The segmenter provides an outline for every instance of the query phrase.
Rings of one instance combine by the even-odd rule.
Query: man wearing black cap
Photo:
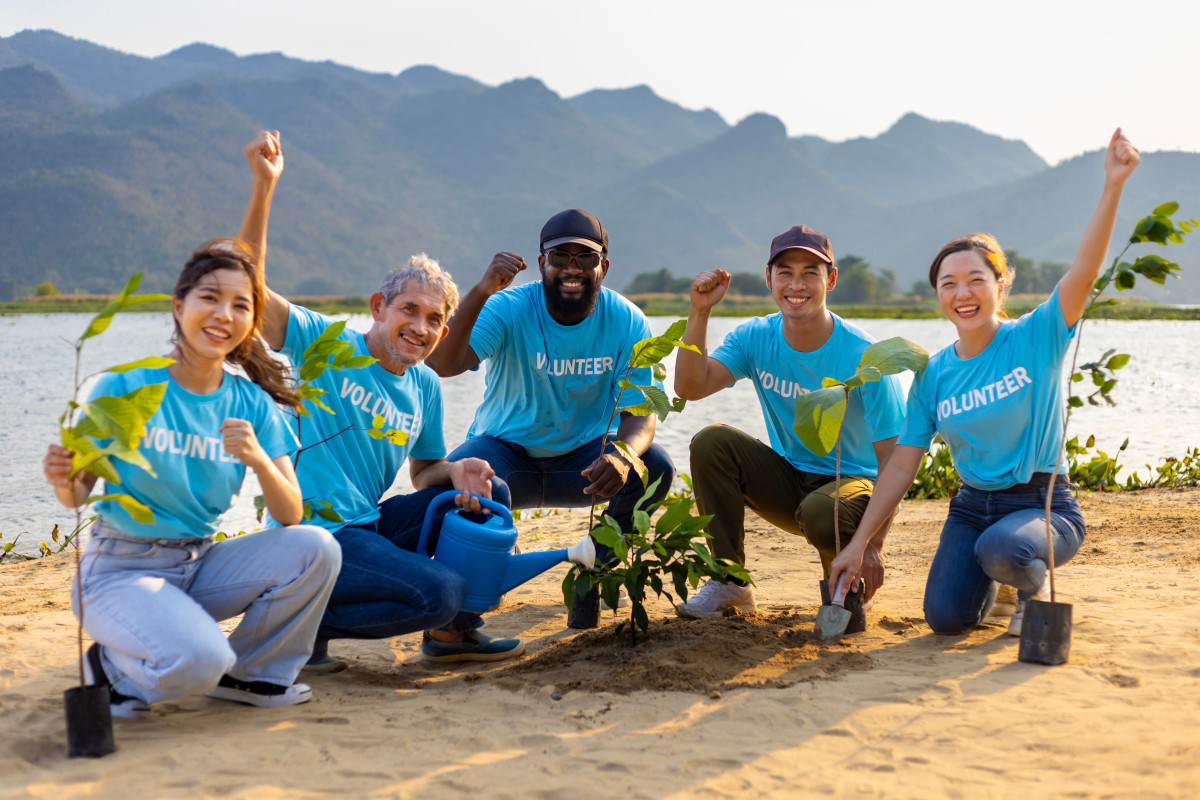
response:
[[[825,376],[843,380],[854,374],[863,352],[875,339],[827,310],[826,294],[836,286],[837,272],[829,239],[806,226],[796,226],[773,239],[765,277],[779,312],[764,318],[756,317],[738,326],[712,355],[707,355],[707,323],[712,309],[725,295],[731,274],[722,270],[702,272],[691,282],[691,309],[683,341],[698,347],[702,353],[678,350],[674,391],[690,401],[708,397],[744,377],[752,381],[768,427],[769,445],[731,427],[716,424],[700,431],[691,443],[692,480],[700,514],[713,514],[709,529],[713,554],[745,565],[744,516],[746,506],[777,527],[805,537],[818,550],[826,578],[835,552],[834,535],[835,453],[820,458],[805,447],[792,429],[797,396],[822,387]],[[866,384],[850,394],[842,427],[839,532],[843,545],[850,541],[866,508],[878,469],[890,456],[903,420],[903,394],[894,375]],[[744,613],[755,610],[754,588],[731,580],[727,584],[711,581],[675,609],[681,617],[719,617],[732,607]],[[882,534],[872,541],[880,543],[864,560],[865,595],[868,600],[883,581]]]
[[[634,507],[645,491],[636,473],[611,443],[600,452],[605,433],[629,445],[648,466],[650,482],[660,478],[653,500],[664,498],[674,477],[674,467],[665,449],[653,443],[656,418],[622,412],[612,432],[607,427],[633,345],[652,334],[641,310],[601,284],[609,269],[607,232],[595,216],[577,208],[554,214],[541,230],[538,263],[542,281],[507,289],[526,264],[519,255],[498,252],[480,282],[467,293],[449,323],[449,333],[426,363],[443,377],[454,376],[487,360],[485,393],[465,442],[448,456],[450,462],[469,457],[485,459],[510,488],[513,509],[540,507],[580,507],[609,498],[608,514],[625,530],[631,530]],[[572,627],[595,627],[599,605],[597,590],[576,597],[567,624]],[[643,403],[641,393],[625,390],[620,399],[622,408]],[[644,385],[655,381],[647,368],[631,374],[631,381]]]

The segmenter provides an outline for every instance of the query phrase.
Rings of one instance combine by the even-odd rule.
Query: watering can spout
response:
[[[581,541],[570,548],[550,551],[509,555],[501,584],[501,590],[505,593],[529,580],[563,561],[570,561],[590,569],[595,562],[595,548],[590,536],[585,536]]]

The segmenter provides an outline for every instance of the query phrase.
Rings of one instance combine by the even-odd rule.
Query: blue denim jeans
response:
[[[226,672],[237,679],[290,686],[312,652],[315,633],[340,564],[338,546],[328,532],[315,526],[278,527],[215,542],[210,537],[176,540],[129,537],[99,521],[82,555],[79,580],[82,585],[84,629],[102,646],[100,654],[104,671],[118,692],[150,703],[210,691]],[[217,621],[245,614],[236,629],[226,638]],[[80,607],[77,582],[72,600],[77,614]]]
[[[1044,512],[1047,488],[1015,492],[991,492],[974,489],[964,484],[959,494],[950,501],[950,509],[928,577],[924,600],[925,619],[933,631],[940,634],[960,633],[981,623],[995,598],[999,583],[1015,586],[1021,599],[1028,599],[1040,589],[1046,577],[1048,554]],[[1056,567],[1069,561],[1077,553],[1086,533],[1081,511],[1068,484],[1055,485],[1051,513],[1051,526]]]
[[[450,462],[469,457],[481,458],[488,461],[500,479],[508,484],[513,509],[552,507],[578,508],[591,506],[593,498],[582,491],[591,482],[580,474],[600,456],[602,439],[598,438],[568,453],[542,458],[531,457],[523,448],[491,436],[481,435],[467,440],[447,457]],[[625,486],[609,499],[607,513],[625,530],[631,530],[633,513],[645,490],[637,474],[631,470]],[[666,496],[675,477],[675,469],[669,454],[659,445],[653,444],[641,457],[649,472],[648,484],[661,477],[650,502],[657,502]]]
[[[348,638],[367,639],[387,638],[434,628],[455,632],[469,631],[483,624],[478,614],[459,611],[466,595],[461,575],[416,551],[427,509],[435,497],[452,487],[440,486],[390,498],[380,504],[380,518],[371,525],[345,527],[333,533],[342,549],[342,566],[317,634],[320,639]],[[501,481],[493,480],[492,499],[506,506],[510,505],[508,489]],[[435,552],[437,537],[433,536],[428,544],[429,553]]]

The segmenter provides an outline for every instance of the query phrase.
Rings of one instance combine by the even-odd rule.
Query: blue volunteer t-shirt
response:
[[[95,505],[101,519],[128,536],[173,539],[208,536],[216,533],[218,518],[236,502],[247,468],[236,457],[225,452],[220,428],[228,417],[250,421],[261,448],[272,460],[295,451],[296,444],[272,398],[258,386],[242,376],[226,373],[218,390],[210,394],[194,394],[180,387],[170,376],[166,368],[133,370],[124,374],[108,373],[99,378],[88,397],[121,396],[149,384],[167,383],[161,406],[147,423],[146,432],[139,449],[158,477],[153,477],[140,467],[115,459],[111,460],[122,483],[106,484],[105,493],[129,495],[149,507],[155,516],[152,525],[137,522],[115,501],[101,501]]]
[[[844,382],[856,372],[862,354],[875,340],[862,330],[831,313],[835,328],[828,340],[814,352],[797,352],[784,339],[781,315],[777,313],[766,317],[756,317],[736,327],[711,356],[729,369],[735,379],[750,378],[753,384],[765,418],[771,447],[799,471],[832,476],[836,474],[836,449],[822,459],[805,447],[793,429],[796,401],[800,395],[821,388],[823,378],[830,377]],[[841,474],[875,478],[879,471],[873,443],[897,436],[902,427],[904,398],[897,376],[892,375],[851,390],[842,427]]]
[[[574,326],[564,326],[554,320],[547,311],[541,283],[536,282],[498,292],[488,299],[473,328],[469,346],[480,359],[487,362],[484,397],[466,438],[487,434],[522,447],[535,459],[561,455],[616,429],[617,417],[611,429],[605,427],[620,392],[619,384],[635,343],[652,335],[644,315],[637,307],[610,289],[601,287],[594,314]],[[628,377],[633,384],[661,387],[648,368],[637,369]],[[620,394],[619,409],[643,403],[642,392],[627,389]]]
[[[1056,290],[1046,302],[1016,321],[1003,321],[991,343],[978,355],[964,361],[950,345],[932,356],[926,368],[917,374],[909,394],[906,423],[898,444],[927,449],[935,431],[945,440],[962,481],[977,489],[993,491],[1029,481],[1035,472],[1053,472],[1057,461],[1064,423],[1063,382],[1061,368],[1069,340],[1075,335],[1066,327]]]
[[[359,370],[327,370],[312,383],[327,393],[319,398],[336,413],[330,414],[307,400],[305,406],[309,413],[297,421],[289,414],[289,421],[302,447],[294,461],[304,499],[328,501],[343,521],[338,524],[314,514],[310,522],[334,531],[346,526],[366,524],[379,518],[378,504],[407,459],[434,460],[445,458],[441,389],[437,376],[423,363],[406,369],[403,375],[394,375],[376,363]],[[283,351],[298,367],[305,351],[335,320],[298,306],[291,305]],[[377,414],[384,416],[384,430],[400,430],[409,435],[405,444],[399,445],[367,435]],[[339,338],[353,343],[355,355],[370,355],[363,334],[346,328]]]

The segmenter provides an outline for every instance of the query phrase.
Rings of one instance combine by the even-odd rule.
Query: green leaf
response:
[[[112,438],[128,447],[134,447],[144,433],[144,420],[140,419],[137,407],[123,397],[101,396],[82,406],[88,418],[94,422],[102,433],[102,438]]]
[[[655,532],[661,535],[676,530],[685,519],[691,517],[692,500],[680,500],[668,506],[666,510],[658,519],[655,526]]]
[[[639,533],[645,535],[651,526],[651,517],[644,511],[639,509],[634,511],[633,518],[633,522],[636,529]]]
[[[1172,201],[1160,205],[1155,208],[1152,213],[1156,216],[1170,217],[1179,210],[1179,203]]]
[[[153,524],[154,516],[151,510],[139,501],[128,495],[122,494],[109,494],[87,498],[88,502],[111,501],[118,503],[136,522],[144,524]]]
[[[618,452],[620,456],[626,460],[642,481],[644,487],[649,479],[649,473],[648,469],[638,454],[625,442],[618,440],[610,442]]]
[[[651,404],[660,421],[665,420],[671,409],[671,403],[669,398],[665,392],[653,386],[635,386],[635,388],[641,391],[646,398]]]
[[[1130,360],[1130,356],[1127,354],[1117,354],[1108,359],[1105,366],[1108,370],[1113,371],[1118,370],[1127,365]]]
[[[875,368],[882,375],[896,374],[905,370],[917,371],[924,368],[928,362],[929,354],[923,347],[902,337],[894,337],[871,345],[864,351],[859,363],[860,372],[865,367]]]
[[[819,457],[823,457],[833,450],[839,437],[847,403],[846,391],[839,387],[830,387],[801,395],[797,400],[793,429],[806,447]]]
[[[109,448],[104,449],[112,451],[107,455],[140,468],[146,472],[152,477],[157,477],[157,476],[152,466],[139,449]]]
[[[333,522],[344,522],[343,518],[335,511],[331,508],[318,508],[314,510],[315,514],[323,519]]]
[[[570,612],[573,604],[574,594],[574,589],[577,573],[575,569],[571,569],[565,576],[561,586],[565,605]]]
[[[676,347],[700,353],[699,349],[693,345],[689,345],[679,340],[686,329],[686,320],[678,320],[669,327],[662,335],[645,339],[638,342],[633,346],[629,362],[630,369],[637,369],[651,366],[658,363]]]
[[[156,369],[163,368],[176,362],[174,359],[158,356],[151,356],[132,362],[107,368],[104,372],[117,373],[125,373],[139,368]]]
[[[662,382],[666,380],[667,374],[666,367],[661,363],[652,364],[652,374],[655,380]]]
[[[870,366],[860,366],[856,373],[847,380],[844,384],[847,392],[868,382],[880,381],[882,374],[877,368]]]
[[[346,321],[342,320],[334,323],[327,327],[309,346],[304,352],[301,360],[306,361],[318,354],[327,343],[338,339],[346,326]]]
[[[603,545],[611,549],[615,549],[622,540],[621,534],[606,525],[602,525],[595,528],[591,533],[592,538],[598,543]]]
[[[116,298],[107,304],[91,321],[80,338],[80,342],[104,332],[110,325],[113,317],[122,307],[123,302],[139,285],[143,274],[139,272],[130,277],[126,285]]]
[[[647,613],[642,603],[631,601],[631,615],[633,620],[644,633],[648,630],[649,622]]]
[[[673,584],[677,595],[682,602],[688,598],[688,571],[685,564],[676,562],[671,568]]]

